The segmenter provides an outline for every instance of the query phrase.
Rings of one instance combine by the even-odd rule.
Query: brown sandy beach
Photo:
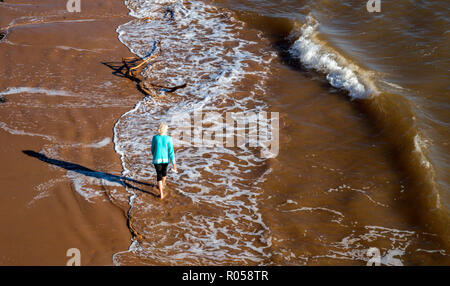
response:
[[[376,100],[350,98],[347,90],[330,85],[329,74],[309,68],[291,53],[296,39],[302,40],[299,30],[307,21],[272,15],[270,6],[278,12],[277,1],[179,1],[174,4],[129,0],[127,8],[123,0],[82,0],[81,13],[68,13],[65,1],[7,0],[0,4],[0,95],[4,100],[0,105],[0,226],[0,265],[66,265],[66,251],[72,247],[81,250],[81,265],[366,265],[368,248],[381,248],[381,262],[386,265],[448,265],[448,216],[441,222],[431,216],[437,203],[430,208],[425,199],[435,199],[432,191],[399,160],[405,138],[389,131],[379,118],[393,116],[392,125],[408,125],[409,114],[393,95],[380,107],[390,107],[379,117],[375,110]],[[259,149],[219,148],[215,149],[175,146],[180,173],[169,175],[170,196],[163,202],[144,192],[152,192],[153,167],[147,148],[159,120],[167,120],[186,111],[192,113],[199,106],[218,113],[260,111],[279,112],[280,148],[276,157],[261,159]],[[144,97],[135,84],[116,70],[124,57],[147,54],[158,40],[162,40],[161,57],[143,75],[156,84],[181,87],[176,93],[155,87],[154,96]],[[297,43],[299,51],[317,52],[315,38],[306,38]],[[308,1],[290,1],[293,7],[307,10],[314,6]],[[419,164],[410,166],[419,173],[427,169]],[[443,192],[442,205],[446,204],[447,193]],[[388,135],[399,140],[396,146]]]
[[[0,133],[1,214],[0,265],[66,265],[66,251],[70,248],[80,248],[82,265],[112,265],[112,253],[128,249],[130,234],[127,228],[124,210],[103,199],[97,199],[95,204],[83,199],[74,189],[73,182],[64,175],[67,170],[26,155],[22,151],[31,150],[39,153],[46,149],[55,150],[58,158],[97,171],[120,175],[121,168],[120,161],[111,141],[103,147],[85,146],[112,137],[114,122],[142,96],[136,89],[134,84],[112,74],[113,70],[101,63],[120,60],[120,56],[129,56],[129,51],[117,40],[116,27],[128,20],[127,11],[121,0],[107,1],[83,1],[82,13],[70,13],[66,11],[64,1],[5,1],[0,6],[0,27],[5,28],[15,19],[19,19],[7,32],[6,43],[0,43],[0,89],[5,90],[9,87],[30,87],[51,90],[61,90],[77,95],[72,97],[38,95],[31,98],[24,94],[4,95],[7,102],[0,106],[0,121],[4,123]],[[32,135],[25,135],[15,132],[13,125],[17,119],[27,124],[21,128]],[[104,97],[120,103],[102,107],[95,107]],[[39,185],[48,184],[51,195],[40,193]],[[57,105],[68,99],[70,103],[61,107]],[[51,138],[39,136],[35,134],[51,134]]]

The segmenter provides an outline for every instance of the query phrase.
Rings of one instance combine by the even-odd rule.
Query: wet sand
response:
[[[0,4],[0,25],[4,28],[15,18],[20,18],[15,26],[9,29],[6,38],[0,45],[0,91],[12,87],[30,87],[51,90],[62,90],[76,95],[74,97],[50,96],[43,94],[14,94],[2,96],[8,101],[0,106],[0,120],[4,126],[0,130],[0,156],[1,192],[0,223],[3,227],[0,237],[0,265],[65,265],[68,259],[65,252],[70,248],[78,248],[81,252],[81,265],[112,265],[112,254],[128,248],[131,235],[126,224],[125,208],[111,204],[104,192],[92,204],[76,192],[73,181],[65,175],[67,170],[24,154],[24,149],[42,153],[50,150],[58,159],[77,164],[96,171],[120,175],[121,163],[110,140],[104,140],[107,144],[91,145],[112,136],[114,122],[142,96],[136,89],[134,84],[112,74],[112,70],[101,63],[120,60],[120,56],[130,56],[129,52],[117,39],[116,27],[128,20],[127,11],[121,0],[107,1],[99,0],[94,1],[83,1],[82,13],[68,13],[60,1],[22,1],[6,1]],[[107,98],[120,104],[100,106]],[[20,133],[15,123],[19,121],[25,123]]]

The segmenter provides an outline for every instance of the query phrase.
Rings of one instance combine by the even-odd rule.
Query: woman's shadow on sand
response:
[[[38,159],[42,161],[59,167],[67,170],[79,173],[86,176],[93,177],[99,179],[103,179],[113,183],[117,183],[123,186],[149,194],[159,198],[159,195],[149,191],[147,191],[132,185],[131,183],[138,184],[154,188],[158,187],[154,184],[151,184],[143,182],[127,177],[110,174],[103,172],[95,171],[80,165],[74,163],[53,159],[46,156],[46,155],[29,150],[23,150],[22,152],[27,155]]]

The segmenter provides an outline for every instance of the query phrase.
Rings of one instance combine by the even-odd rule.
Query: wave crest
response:
[[[327,79],[331,85],[337,88],[341,88],[347,90],[352,98],[366,98],[373,94],[377,94],[378,91],[361,69],[350,62],[338,53],[317,39],[316,32],[319,25],[318,21],[309,15],[306,22],[300,29],[301,34],[298,38],[292,45],[289,51],[292,56],[300,60],[306,67],[325,73]]]

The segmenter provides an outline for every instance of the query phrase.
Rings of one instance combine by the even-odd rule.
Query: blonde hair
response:
[[[167,124],[163,122],[163,123],[160,124],[158,128],[158,133],[159,135],[163,135],[167,133],[168,127],[168,125]]]

